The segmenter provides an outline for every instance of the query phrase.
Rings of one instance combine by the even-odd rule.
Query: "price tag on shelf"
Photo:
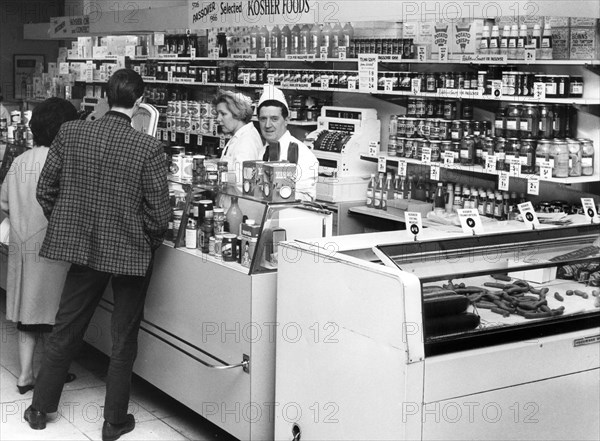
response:
[[[527,194],[534,195],[539,195],[539,188],[540,180],[538,176],[530,176],[527,181]]]
[[[491,89],[492,97],[497,98],[503,97],[502,96],[502,81],[500,80],[492,80],[492,85]]]
[[[219,147],[221,150],[224,149],[226,144],[225,139],[224,137],[220,137],[219,142]]]
[[[585,215],[589,218],[592,223],[599,223],[600,221],[593,198],[581,198],[582,205]]]
[[[423,148],[422,149],[421,162],[426,165],[430,164],[431,162],[431,148],[425,147]]]
[[[204,84],[208,82],[208,72],[205,70],[204,70],[201,75],[201,82],[204,83]]]
[[[163,139],[163,130],[161,129],[157,129],[156,135],[156,139],[161,140]]]
[[[173,73],[170,69],[169,72],[167,74],[167,81],[169,82],[173,82]]]
[[[398,174],[403,177],[405,177],[407,174],[407,162],[404,160],[398,160]]]
[[[190,142],[190,133],[186,132],[184,135],[184,142],[185,144],[189,144]]]
[[[532,204],[530,201],[523,203],[517,205],[519,211],[522,217],[525,224],[532,229],[535,229],[535,227],[540,225],[540,224]]]
[[[509,173],[505,171],[501,171],[499,172],[498,183],[498,190],[503,191],[508,191],[509,189]]]
[[[471,233],[474,235],[483,233],[483,228],[480,216],[477,209],[458,209],[457,211],[463,232],[467,233]]]
[[[368,155],[374,157],[378,156],[379,152],[379,143],[375,141],[371,141],[369,142]]]
[[[419,234],[423,229],[421,213],[419,212],[405,212],[404,215],[405,217],[406,231],[413,235],[415,242]]]
[[[440,179],[440,168],[439,164],[431,164],[430,171],[430,179],[434,181],[439,181]]]
[[[272,51],[270,46],[265,46],[264,51],[265,53],[264,58],[268,60],[268,59],[272,59],[271,58]]]
[[[198,136],[197,134],[197,144],[198,146],[202,146],[203,142],[203,136],[199,134]]]
[[[533,85],[533,98],[536,99],[545,99],[546,97],[546,87],[545,83],[541,82],[534,82]]]
[[[485,165],[485,169],[486,173],[495,174],[497,170],[496,167],[496,156],[494,155],[487,155]]]
[[[511,158],[509,163],[510,169],[510,176],[517,177],[521,177],[521,163],[519,158]]]
[[[447,62],[448,60],[448,49],[447,45],[442,45],[444,46],[439,46],[438,59],[439,62]]]
[[[540,179],[545,180],[550,180],[552,177],[552,173],[553,165],[549,162],[551,161],[544,161],[540,162]]]
[[[166,130],[164,130],[162,134],[162,140],[164,141],[168,141],[169,139],[169,132]]]
[[[323,59],[327,59],[328,57],[328,47],[326,46],[321,46],[320,49],[320,58]]]
[[[272,86],[276,85],[275,84],[275,75],[273,74],[268,74],[267,77],[267,83]]]
[[[245,72],[243,73],[242,74],[242,81],[243,85],[247,85],[246,86],[250,84],[250,73],[246,72]]]
[[[329,77],[324,75],[321,78],[321,89],[329,89]]]
[[[454,161],[455,157],[454,156],[454,152],[450,151],[446,151],[442,153],[443,161],[445,166],[450,167],[454,165]]]
[[[94,62],[90,60],[88,60],[87,62],[86,60],[85,71],[85,81],[90,83],[93,82]]]
[[[171,142],[175,142],[176,140],[176,133],[175,131],[171,131],[170,134]]]
[[[386,171],[387,164],[387,160],[385,156],[379,156],[378,159],[378,172],[383,173],[387,172]]]
[[[165,35],[164,33],[156,32],[153,35],[153,39],[155,47],[156,46],[162,46],[165,44],[164,39]]]
[[[343,60],[347,59],[346,58],[346,52],[347,50],[346,46],[339,46],[338,49],[338,59]]]
[[[348,89],[351,90],[356,90],[356,80],[354,79],[348,81]]]
[[[419,78],[415,78],[411,79],[411,90],[413,94],[420,94],[421,92],[421,79]]]
[[[196,57],[196,48],[192,47],[191,49],[190,47],[190,57],[191,59],[195,59]]]
[[[427,61],[427,46],[423,45],[417,45],[416,50],[417,48],[417,57],[416,57],[419,62],[423,62]]]
[[[393,84],[394,80],[391,78],[386,78],[384,81],[384,91],[388,92],[392,92],[393,90]]]
[[[533,48],[530,47],[526,47],[525,49],[524,58],[526,62],[532,62],[536,61],[536,50],[533,46]]]

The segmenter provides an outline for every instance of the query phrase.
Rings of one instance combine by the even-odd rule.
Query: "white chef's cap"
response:
[[[281,103],[285,106],[286,110],[290,111],[289,110],[288,104],[282,91],[274,86],[270,85],[263,85],[264,90],[259,100],[258,105],[259,108],[265,101],[269,101],[273,100]]]

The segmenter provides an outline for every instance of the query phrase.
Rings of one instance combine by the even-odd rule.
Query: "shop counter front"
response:
[[[275,361],[277,249],[274,239],[311,237],[317,232],[324,235],[331,234],[331,214],[299,203],[273,203],[240,196],[239,205],[243,213],[256,220],[259,231],[251,261],[242,263],[183,246],[165,242],[157,251],[139,336],[139,354],[133,369],[135,373],[201,415],[241,440],[262,440],[273,439],[275,403]],[[86,335],[86,341],[106,354],[110,353],[110,319],[114,304],[110,287],[102,299]]]
[[[376,233],[325,240],[284,242],[279,249],[283,258],[278,270],[277,321],[296,333],[277,334],[276,363],[276,400],[280,405],[275,414],[275,440],[394,440],[411,439],[436,440],[599,439],[598,415],[600,411],[600,310],[597,247],[600,229],[581,218],[578,224],[560,228],[547,226],[534,230],[506,225],[507,230],[477,236],[426,229],[417,242],[408,231]],[[301,273],[304,283],[293,283]]]

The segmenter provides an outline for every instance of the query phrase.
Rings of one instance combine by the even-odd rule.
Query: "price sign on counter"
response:
[[[509,163],[510,167],[510,176],[516,177],[520,177],[521,175],[521,163],[519,158],[511,158]]]
[[[403,177],[405,177],[407,174],[407,162],[404,160],[399,160],[398,163],[398,174]]]
[[[434,181],[439,181],[440,179],[440,166],[437,164],[431,164],[430,173],[430,179]]]
[[[454,152],[450,151],[446,151],[442,153],[442,156],[444,161],[444,165],[448,167],[453,165],[455,157],[454,156]]]
[[[495,174],[497,170],[496,167],[496,156],[494,155],[487,155],[485,165],[485,169],[486,173],[488,173]]]
[[[498,190],[503,191],[508,191],[509,189],[509,173],[505,171],[501,171],[499,172],[498,185]]]
[[[534,209],[530,201],[525,203],[517,204],[520,214],[521,214],[526,225],[535,231],[536,226],[539,226],[540,224]]]
[[[477,209],[458,209],[457,211],[463,232],[467,233],[471,233],[474,235],[483,233],[483,228],[479,214]]]
[[[410,232],[413,235],[415,242],[419,233],[423,230],[421,214],[420,212],[404,212],[406,227],[406,231]]]
[[[591,223],[597,223],[600,221],[593,198],[581,198],[582,205],[584,212],[589,219],[590,219]]]
[[[540,181],[538,176],[530,176],[527,181],[527,194],[535,195],[539,195],[539,187]]]
[[[425,147],[423,148],[422,149],[422,153],[421,160],[423,164],[427,165],[431,163],[431,148]]]
[[[385,156],[379,156],[378,159],[378,172],[383,173],[387,172],[386,171],[387,164],[387,160]]]
[[[378,155],[379,151],[379,146],[377,142],[375,141],[371,141],[369,142],[368,155],[374,157],[375,157]]]

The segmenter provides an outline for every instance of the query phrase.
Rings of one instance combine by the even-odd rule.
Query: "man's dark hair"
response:
[[[287,118],[289,114],[288,108],[284,104],[279,101],[275,100],[265,100],[265,101],[261,103],[257,110],[257,115],[261,116],[260,115],[260,110],[264,107],[278,107],[281,109],[282,117]]]
[[[78,118],[78,114],[74,105],[70,102],[61,98],[54,97],[46,100],[36,106],[32,112],[32,116],[29,124],[33,135],[33,140],[36,145],[43,146],[50,146],[61,126],[65,122],[74,120]]]
[[[141,76],[132,69],[119,69],[109,78],[106,89],[109,107],[114,107],[133,108],[136,100],[144,94],[145,85]]]

